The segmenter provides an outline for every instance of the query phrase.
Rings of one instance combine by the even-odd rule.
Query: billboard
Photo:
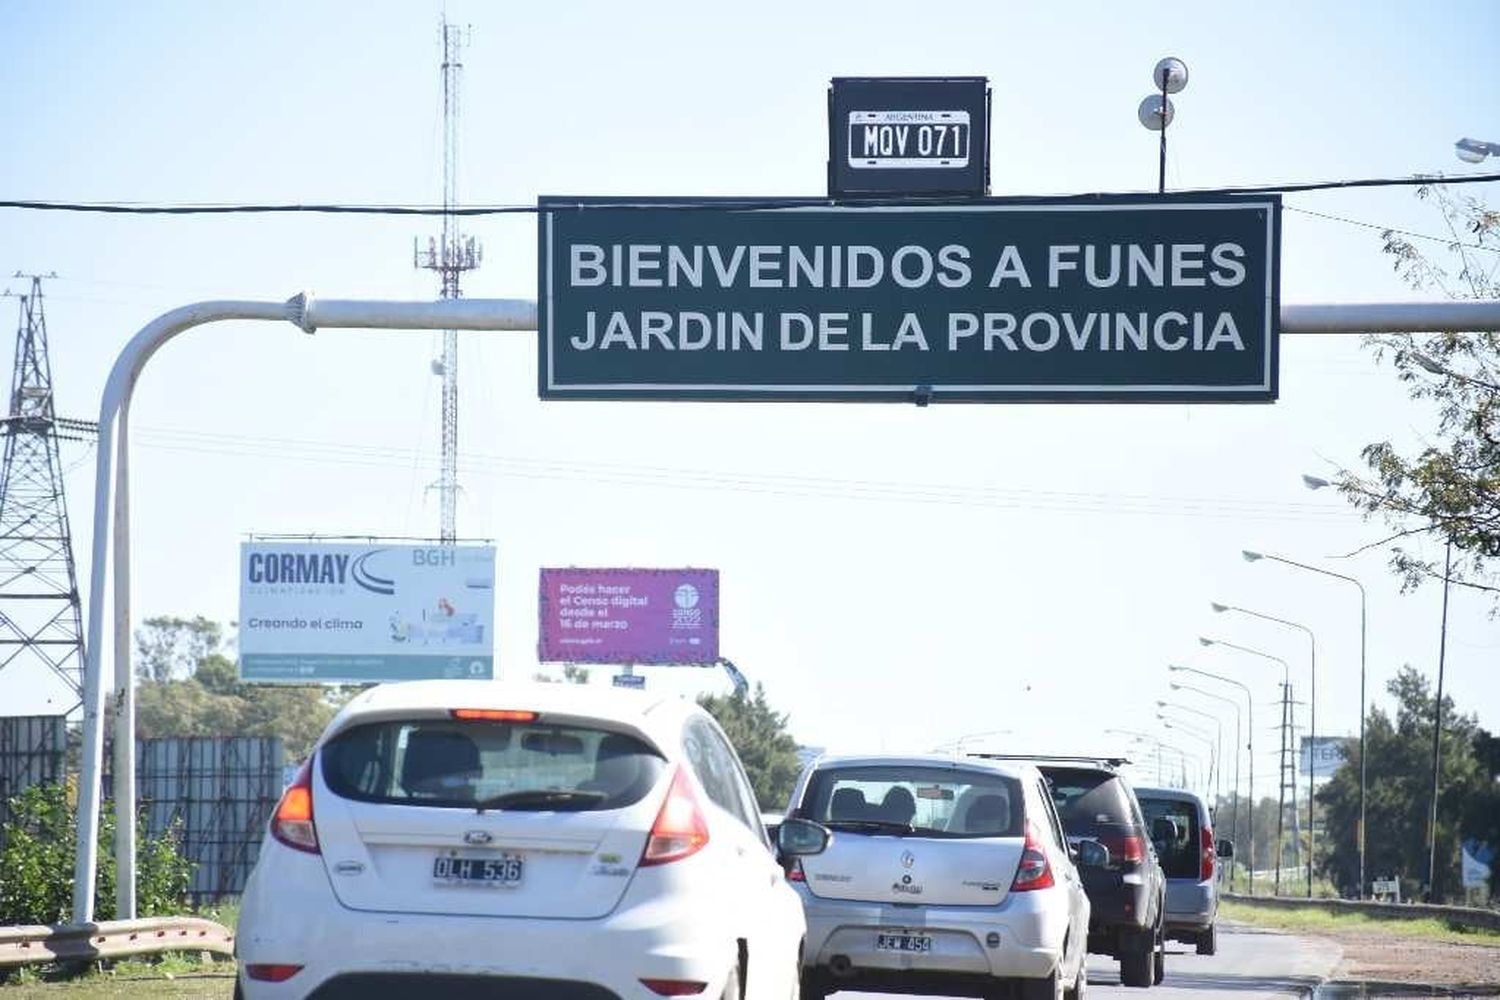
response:
[[[371,682],[435,678],[491,678],[493,674],[495,551],[493,546],[337,544],[260,541],[242,543],[240,557],[240,675],[243,680],[296,683]]]
[[[1266,402],[1277,396],[1279,200],[1275,197],[1186,196],[970,201],[955,204],[803,206],[751,201],[686,203],[632,199],[542,199],[539,212],[539,394],[546,399],[660,399],[907,402],[1089,400],[1136,402]]]
[[[1300,741],[1299,773],[1305,776],[1311,773],[1314,780],[1325,780],[1331,778],[1343,764],[1348,754],[1351,741],[1349,737],[1327,737],[1319,736],[1315,741],[1303,736]]]
[[[709,664],[718,660],[719,571],[701,569],[545,568],[540,571],[540,639],[538,653],[540,661],[615,664]]]
[[[903,194],[949,194],[986,195],[989,188],[989,86],[985,77],[950,78],[833,78],[829,92],[829,153],[828,176],[830,197]]]

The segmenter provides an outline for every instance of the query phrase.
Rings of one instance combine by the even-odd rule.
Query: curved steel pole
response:
[[[117,694],[116,772],[113,776],[117,819],[117,918],[134,917],[134,832],[135,798],[133,676],[130,666],[128,420],[133,389],[145,364],[164,343],[192,327],[221,320],[285,320],[310,333],[321,327],[431,330],[436,329],[535,331],[537,308],[534,301],[463,299],[417,302],[346,300],[319,301],[303,293],[283,303],[255,301],[215,301],[192,304],[164,313],[141,329],[123,348],[110,371],[101,400],[99,426],[85,670],[84,718],[72,916],[74,923],[92,923],[95,916],[105,688],[103,637],[108,559],[113,541],[115,580],[113,672]],[[114,533],[109,531],[112,512]]]
[[[1170,682],[1168,686],[1174,690],[1190,691],[1229,705],[1235,712],[1235,766],[1230,825],[1231,838],[1237,834],[1238,804],[1240,797],[1239,790],[1241,771],[1241,726],[1242,720],[1239,703],[1235,700],[1192,685]],[[1229,883],[1233,891],[1235,859],[1230,857]],[[1217,830],[1217,814],[1218,805],[1216,802],[1214,819]]]
[[[1196,668],[1175,664],[1168,664],[1168,670],[1192,673],[1233,685],[1241,689],[1246,698],[1247,718],[1248,794],[1251,803],[1248,812],[1248,836],[1250,855],[1248,870],[1249,895],[1254,896],[1255,878],[1255,813],[1256,803],[1254,798],[1253,699],[1249,688],[1241,682],[1232,678]]]

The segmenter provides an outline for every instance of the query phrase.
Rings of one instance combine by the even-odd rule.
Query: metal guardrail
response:
[[[24,965],[62,961],[89,961],[177,951],[198,951],[233,956],[234,936],[229,929],[213,921],[195,917],[154,917],[76,925],[28,925],[0,927],[0,969]]]
[[[1269,909],[1294,910],[1322,909],[1334,913],[1360,913],[1394,919],[1408,920],[1435,919],[1452,925],[1500,932],[1500,910],[1416,903],[1393,903],[1372,901],[1259,896],[1225,893],[1222,898],[1247,905]]]

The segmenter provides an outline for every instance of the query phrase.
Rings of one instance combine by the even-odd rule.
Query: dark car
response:
[[[1074,845],[1090,839],[1106,847],[1108,856],[1104,865],[1077,865],[1091,906],[1088,951],[1117,958],[1122,984],[1129,987],[1148,987],[1161,982],[1164,976],[1166,917],[1166,881],[1153,844],[1153,838],[1133,789],[1117,768],[1127,762],[1118,758],[1029,757],[983,754],[996,757],[1031,760],[1046,778],[1069,842]]]

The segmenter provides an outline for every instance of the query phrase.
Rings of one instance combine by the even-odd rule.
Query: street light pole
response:
[[[1445,550],[1445,563],[1437,686],[1434,707],[1433,750],[1433,777],[1428,829],[1428,867],[1427,880],[1429,901],[1435,900],[1435,851],[1437,810],[1440,782],[1441,745],[1444,677],[1446,646],[1446,631],[1451,571],[1452,538],[1450,534]]]
[[[1168,686],[1175,691],[1190,691],[1229,705],[1235,711],[1235,728],[1234,747],[1235,751],[1234,776],[1232,791],[1230,826],[1231,838],[1237,834],[1238,804],[1240,799],[1241,749],[1241,714],[1239,705],[1235,700],[1191,685],[1170,681]],[[1233,886],[1233,875],[1234,859],[1230,858],[1230,885]],[[1217,829],[1217,815],[1214,822]],[[1217,802],[1214,808],[1217,812]]]
[[[1213,776],[1214,790],[1214,798],[1216,802],[1222,797],[1222,773],[1223,769],[1222,746],[1222,721],[1212,713],[1190,706],[1179,703],[1158,700],[1156,704],[1161,709],[1170,708],[1191,713],[1210,720],[1215,725],[1216,769]]]
[[[1248,868],[1249,894],[1254,896],[1255,830],[1254,764],[1253,736],[1254,732],[1253,715],[1253,700],[1249,688],[1241,682],[1233,678],[1192,667],[1168,663],[1167,669],[1172,672],[1188,672],[1238,687],[1245,694],[1247,715],[1248,794],[1250,804],[1247,827],[1250,856]]]
[[[1285,804],[1287,756],[1289,749],[1290,701],[1291,694],[1289,674],[1289,665],[1286,660],[1263,651],[1219,639],[1199,636],[1199,642],[1204,646],[1221,646],[1279,663],[1283,666],[1284,677],[1282,689],[1281,753],[1278,762],[1278,791],[1276,847],[1275,852],[1276,872],[1273,884],[1273,895],[1280,895],[1280,890],[1284,843]]]
[[[1217,613],[1234,612],[1301,630],[1307,635],[1310,643],[1309,750],[1307,806],[1308,826],[1307,895],[1311,899],[1313,892],[1315,834],[1314,819],[1314,775],[1313,756],[1316,746],[1316,642],[1314,634],[1307,626],[1274,616],[1240,607],[1211,602],[1211,608]]]
[[[1158,711],[1157,718],[1166,728],[1179,731],[1204,743],[1209,759],[1209,767],[1207,775],[1202,775],[1202,782],[1205,794],[1214,774],[1217,765],[1214,748],[1214,742],[1212,736],[1205,731],[1192,727],[1178,718],[1170,718]],[[1201,773],[1201,758],[1200,760],[1200,775]]]
[[[1366,800],[1367,778],[1366,741],[1366,674],[1367,624],[1367,594],[1362,584],[1353,577],[1274,555],[1244,550],[1242,554],[1247,563],[1265,559],[1351,583],[1358,589],[1360,596],[1360,680],[1359,719],[1359,817],[1357,827],[1358,880],[1358,898],[1363,899],[1366,889]]]

